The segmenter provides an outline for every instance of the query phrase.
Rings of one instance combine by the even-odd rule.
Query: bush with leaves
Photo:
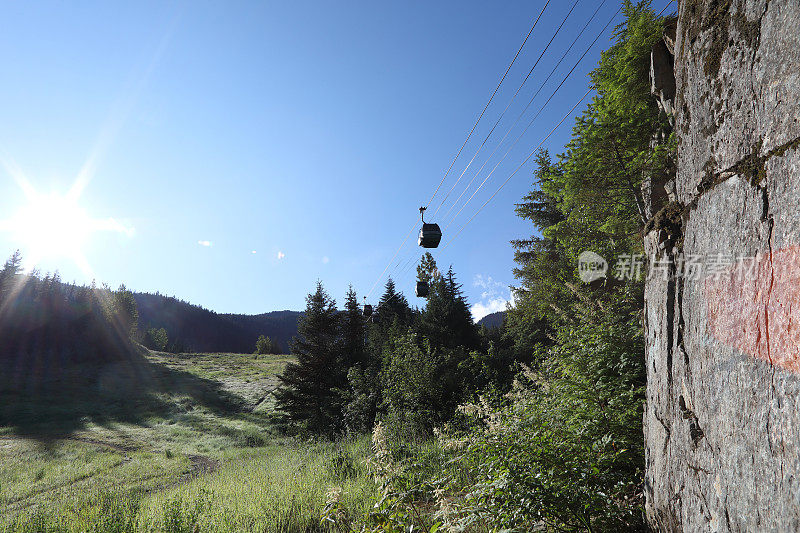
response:
[[[150,328],[147,332],[144,344],[147,348],[158,351],[166,351],[169,343],[168,333],[165,328]]]
[[[256,343],[256,355],[260,355],[273,354],[279,353],[278,347],[276,345],[270,338],[263,335],[260,335]]]
[[[618,531],[643,529],[640,481],[644,463],[643,444],[640,437],[644,380],[634,354],[642,347],[638,323],[632,318],[577,326],[563,336],[537,372],[528,368],[520,374],[509,397],[499,407],[486,401],[462,406],[461,413],[472,417],[474,425],[470,431],[445,433],[441,438],[443,443],[461,442],[465,451],[458,455],[458,465],[471,471],[478,482],[470,486],[450,484],[448,492],[466,494],[459,502],[461,523],[483,522],[509,528],[531,528],[544,523],[556,530]]]

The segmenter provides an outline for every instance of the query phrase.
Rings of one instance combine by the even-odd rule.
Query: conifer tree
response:
[[[12,276],[20,274],[22,271],[22,257],[20,251],[16,250],[12,255],[5,263],[2,271],[3,275],[10,275]]]
[[[439,346],[449,348],[463,347],[468,350],[477,349],[480,344],[478,330],[473,321],[469,305],[460,286],[457,282],[451,266],[446,275],[432,281],[425,310],[422,315],[420,329],[424,336],[430,340],[433,346]]]
[[[113,292],[113,303],[114,323],[119,329],[120,334],[126,337],[132,338],[136,335],[138,324],[138,311],[135,299],[132,292],[126,288],[124,284],[121,284],[117,291]]]
[[[340,351],[341,366],[346,371],[347,388],[343,393],[343,419],[347,432],[362,433],[372,430],[381,396],[379,377],[381,362],[380,357],[372,357],[373,352],[367,350],[366,335],[366,324],[354,290],[350,287],[346,296],[345,309],[341,316],[340,337],[341,346]]]
[[[23,272],[22,263],[22,257],[20,252],[18,249],[5,263],[0,273],[0,301],[1,303],[10,291],[17,278]]]
[[[341,315],[340,322],[340,365],[345,371],[356,364],[363,365],[366,361],[365,330],[365,323],[355,290],[350,286],[346,295],[344,310]]]
[[[385,286],[384,293],[379,302],[378,308],[384,328],[390,327],[395,321],[399,322],[401,326],[408,326],[411,321],[412,312],[405,296],[397,291],[395,283],[392,278],[389,278]]]
[[[341,404],[336,390],[341,384],[337,353],[338,323],[339,319],[334,300],[328,294],[319,281],[315,292],[307,296],[307,304],[305,312],[299,323],[298,334],[291,346],[292,352],[297,358],[297,362],[288,364],[280,378],[281,384],[275,394],[278,410],[283,413],[285,419],[297,428],[308,432],[332,437],[340,430],[341,414]]]
[[[439,277],[437,265],[435,260],[430,252],[425,252],[422,257],[420,263],[417,267],[417,280],[421,282],[425,282],[429,284],[435,279]]]
[[[145,346],[153,350],[160,351],[166,351],[169,341],[168,334],[165,328],[150,328],[147,333],[147,336],[145,340]]]

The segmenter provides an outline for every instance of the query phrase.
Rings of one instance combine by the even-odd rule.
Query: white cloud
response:
[[[471,310],[473,317],[476,322],[488,315],[497,312],[506,310],[509,300],[502,298],[498,298],[487,301],[486,303],[480,302],[472,306]]]
[[[328,256],[324,256],[322,259],[322,263],[324,264],[328,264],[330,262],[330,258]]]
[[[198,244],[204,247],[210,247],[212,246],[212,242],[207,240],[200,240],[199,239]]]
[[[483,300],[496,298],[501,295],[507,295],[510,299],[510,291],[508,287],[502,283],[496,281],[490,276],[482,276],[481,274],[477,274],[474,278],[473,282],[473,286],[482,288],[481,299]]]
[[[93,221],[93,225],[95,229],[100,230],[122,233],[129,237],[133,237],[135,234],[135,228],[132,226],[124,224],[113,218],[106,218],[108,219]]]
[[[256,254],[257,252],[256,250],[252,250],[251,253],[252,254]]]
[[[277,259],[280,260],[284,259],[285,258],[285,254],[281,251],[280,250],[277,254]]]
[[[474,277],[473,286],[483,289],[481,296],[481,301],[473,305],[471,309],[475,322],[492,313],[506,310],[509,303],[513,304],[513,297],[509,287],[500,282],[495,281],[491,276],[485,276],[478,274]]]

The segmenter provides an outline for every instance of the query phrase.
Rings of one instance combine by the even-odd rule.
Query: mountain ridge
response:
[[[491,313],[478,320],[476,324],[490,328],[501,327],[505,319],[506,311],[496,311],[498,312]]]
[[[159,294],[134,292],[139,315],[139,329],[145,331],[151,328],[164,328],[167,332],[170,344],[182,351],[197,352],[216,352],[249,353],[255,350],[256,341],[260,335],[265,335],[278,344],[282,351],[288,352],[291,339],[297,335],[297,321],[303,312],[289,310],[273,311],[253,315],[229,313],[218,313],[176,298]]]

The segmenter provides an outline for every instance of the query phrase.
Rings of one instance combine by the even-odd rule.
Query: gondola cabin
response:
[[[438,224],[432,223],[424,223],[424,212],[426,208],[420,206],[420,211],[422,222],[422,228],[420,229],[418,241],[419,246],[426,248],[437,248],[442,238],[442,232]]]
[[[437,248],[442,238],[442,233],[438,224],[432,223],[424,223],[419,233],[418,244],[424,248]]]
[[[418,281],[415,289],[415,293],[417,297],[427,297],[429,293],[429,286],[427,282],[422,281]]]
[[[368,318],[373,315],[373,306],[368,304],[365,304],[363,308],[363,315]]]

